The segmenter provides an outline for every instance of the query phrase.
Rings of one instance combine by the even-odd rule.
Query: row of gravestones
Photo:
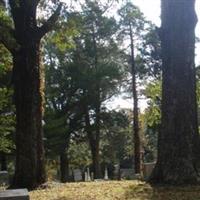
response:
[[[127,180],[140,179],[141,177],[141,175],[135,174],[135,173],[134,169],[127,168],[120,168],[122,169],[116,168],[115,173],[117,178],[118,176],[120,180],[121,179],[129,179]],[[144,163],[142,169],[143,172],[142,177],[146,180],[150,176],[155,165],[155,162],[151,162],[153,163]],[[74,179],[77,183],[77,181],[81,181],[83,180],[82,173],[80,169],[76,169],[73,171],[74,175]],[[94,181],[94,176],[93,171],[91,174],[88,167],[84,175],[84,180],[87,181]],[[108,175],[108,171],[105,167],[104,178],[103,180],[107,180],[109,179]]]
[[[84,181],[92,181],[96,180],[94,178],[94,174],[92,171],[91,174],[89,169],[88,167],[84,174]],[[83,179],[82,175],[82,171],[80,169],[76,169],[74,170],[73,171],[74,177],[74,181],[82,181]],[[105,168],[104,179],[102,180],[106,180],[110,179],[108,177],[108,172],[107,168]]]

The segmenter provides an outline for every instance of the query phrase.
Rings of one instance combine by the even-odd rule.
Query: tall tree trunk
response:
[[[14,91],[16,111],[16,119],[17,123],[16,128],[16,168],[14,181],[14,185],[18,187],[25,187],[32,188],[45,181],[44,151],[43,145],[42,122],[42,111],[43,107],[42,102],[42,93],[41,80],[42,80],[40,68],[40,54],[39,45],[40,41],[34,41],[30,40],[25,43],[21,45],[20,50],[14,53],[13,56],[14,72],[13,70],[14,80]]]
[[[1,167],[1,171],[7,171],[8,167],[7,169],[7,158],[5,153],[3,151],[0,155],[0,161]]]
[[[92,156],[92,162],[94,174],[94,178],[97,179],[103,178],[102,177],[100,165],[100,161],[99,148],[99,141],[97,140],[94,141],[90,139],[90,145]]]
[[[99,140],[99,135],[96,135],[97,133],[94,134],[91,129],[90,120],[89,112],[87,107],[85,110],[85,117],[86,129],[89,141],[90,148],[91,150],[92,158],[92,162],[94,174],[94,178],[97,179],[102,178],[100,164],[99,146],[100,138]]]
[[[13,187],[26,187],[31,189],[44,182],[46,178],[44,158],[43,138],[42,127],[42,115],[43,111],[42,98],[43,90],[41,82],[42,81],[40,61],[40,41],[43,36],[53,28],[61,10],[61,4],[56,10],[50,18],[40,27],[37,26],[36,12],[39,1],[37,0],[26,1],[8,0],[14,24],[14,28],[6,24],[1,24],[0,29],[4,31],[0,33],[0,40],[8,50],[12,53],[13,59],[13,75],[14,91],[16,111],[16,160],[15,175],[13,185]],[[6,32],[6,37],[3,33]]]
[[[60,172],[61,176],[60,179],[62,183],[65,183],[70,181],[69,170],[69,161],[68,154],[67,150],[65,151],[60,154]]]
[[[134,147],[134,156],[135,172],[136,174],[140,174],[141,172],[141,158],[140,154],[141,148],[141,144],[139,131],[139,127],[138,110],[138,98],[137,91],[136,74],[136,70],[134,52],[134,43],[133,38],[132,27],[131,23],[129,23],[131,47],[131,65],[132,83],[133,102],[133,129]]]
[[[199,147],[200,147],[197,122],[196,82],[195,77],[194,52],[195,44],[195,34],[194,32],[197,20],[194,7],[195,0],[183,0],[179,1],[175,0],[162,0],[162,12],[161,16],[162,22],[162,26],[160,32],[162,47],[163,70],[162,99],[162,113],[161,130],[158,142],[158,158],[156,166],[150,179],[150,181],[155,183],[178,184],[189,184],[198,182],[199,168]]]
[[[60,179],[62,183],[65,183],[70,181],[69,168],[69,158],[68,154],[70,139],[70,134],[68,134],[68,136],[66,140],[66,144],[64,144],[64,147],[60,155],[60,175],[61,173]]]

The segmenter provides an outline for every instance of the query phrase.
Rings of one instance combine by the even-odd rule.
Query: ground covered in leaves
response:
[[[84,183],[86,182],[79,183],[55,184],[51,185],[45,189],[40,189],[30,192],[31,200],[200,200],[200,186],[182,187],[153,187],[143,182],[137,181],[107,181],[105,182],[92,182]]]

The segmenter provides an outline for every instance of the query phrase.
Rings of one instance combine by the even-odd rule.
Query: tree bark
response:
[[[94,174],[94,178],[97,179],[102,178],[100,164],[99,146],[100,139],[98,134],[97,136],[97,133],[93,134],[92,129],[90,123],[90,118],[89,113],[87,108],[86,110],[85,119],[87,135],[88,135],[89,143],[91,151],[92,157],[92,162]],[[95,131],[97,131],[96,129]]]
[[[43,111],[42,98],[43,92],[40,59],[40,41],[43,36],[52,29],[59,15],[61,8],[61,3],[51,17],[40,27],[37,26],[36,13],[37,7],[39,0],[25,1],[8,0],[14,24],[14,29],[6,23],[0,23],[0,30],[2,30],[0,36],[0,42],[12,53],[13,59],[13,73],[14,95],[16,110],[16,160],[15,175],[12,187],[18,188],[25,187],[29,189],[36,187],[40,184],[45,182],[46,178],[44,158],[42,123],[42,115]]]
[[[92,156],[92,162],[94,174],[94,178],[97,179],[103,178],[102,177],[100,165],[100,161],[99,148],[99,141],[96,141],[98,140],[92,142],[92,140],[90,140],[90,145]]]
[[[194,8],[195,0],[183,0],[179,1],[175,0],[162,0],[162,15],[161,13],[162,24],[160,32],[162,47],[163,73],[162,94],[162,109],[161,132],[159,133],[158,146],[158,158],[156,166],[150,179],[150,181],[154,183],[175,184],[190,184],[198,182],[199,168],[199,149],[200,145],[199,140],[197,120],[196,84],[195,75],[194,55],[195,41],[195,34],[194,32],[197,21],[197,19]]]
[[[141,155],[140,157],[141,146],[139,130],[139,126],[138,111],[138,97],[137,92],[136,73],[135,59],[134,52],[134,45],[132,29],[131,23],[129,23],[130,38],[131,44],[131,66],[132,84],[133,102],[133,129],[134,147],[134,158],[135,172],[136,174],[140,174],[141,172]]]
[[[33,188],[42,183],[46,181],[45,176],[44,151],[43,144],[42,119],[43,108],[42,101],[42,94],[41,79],[42,81],[40,66],[40,41],[35,41],[30,39],[21,44],[20,50],[13,54],[13,62],[14,68],[13,72],[14,80],[14,94],[16,110],[16,119],[17,123],[16,128],[16,168],[14,182],[14,186],[19,187],[24,187]]]
[[[0,162],[1,166],[1,171],[7,171],[8,167],[7,169],[7,159],[6,154],[2,152],[0,155],[0,160],[1,164]]]
[[[69,162],[68,153],[66,149],[65,151],[60,154],[60,169],[61,175],[60,179],[62,183],[65,183],[70,181],[69,170]]]

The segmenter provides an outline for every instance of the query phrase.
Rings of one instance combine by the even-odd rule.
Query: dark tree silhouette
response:
[[[13,74],[14,94],[14,98],[16,109],[16,164],[14,181],[13,186],[16,187],[22,187],[33,188],[46,181],[44,161],[43,134],[42,131],[42,117],[43,109],[42,96],[43,92],[42,79],[42,72],[40,64],[40,41],[43,36],[53,28],[61,10],[61,3],[52,16],[40,27],[37,26],[36,11],[39,1],[40,0],[33,0],[29,1],[25,0],[9,0],[9,5],[11,9],[11,13],[14,24],[14,28],[4,21],[0,22],[0,28],[1,32],[0,36],[0,40],[11,53],[13,57]]]
[[[161,128],[158,140],[158,157],[157,164],[150,179],[153,183],[180,184],[187,184],[196,183],[197,181],[199,165],[199,139],[197,121],[196,83],[195,76],[194,51],[195,47],[195,34],[194,32],[197,21],[197,19],[194,8],[195,0],[183,0],[179,1],[175,0],[162,0],[162,15],[161,13],[162,24],[160,32],[162,47],[163,73],[163,81],[162,88],[163,92],[162,97],[162,117]]]

